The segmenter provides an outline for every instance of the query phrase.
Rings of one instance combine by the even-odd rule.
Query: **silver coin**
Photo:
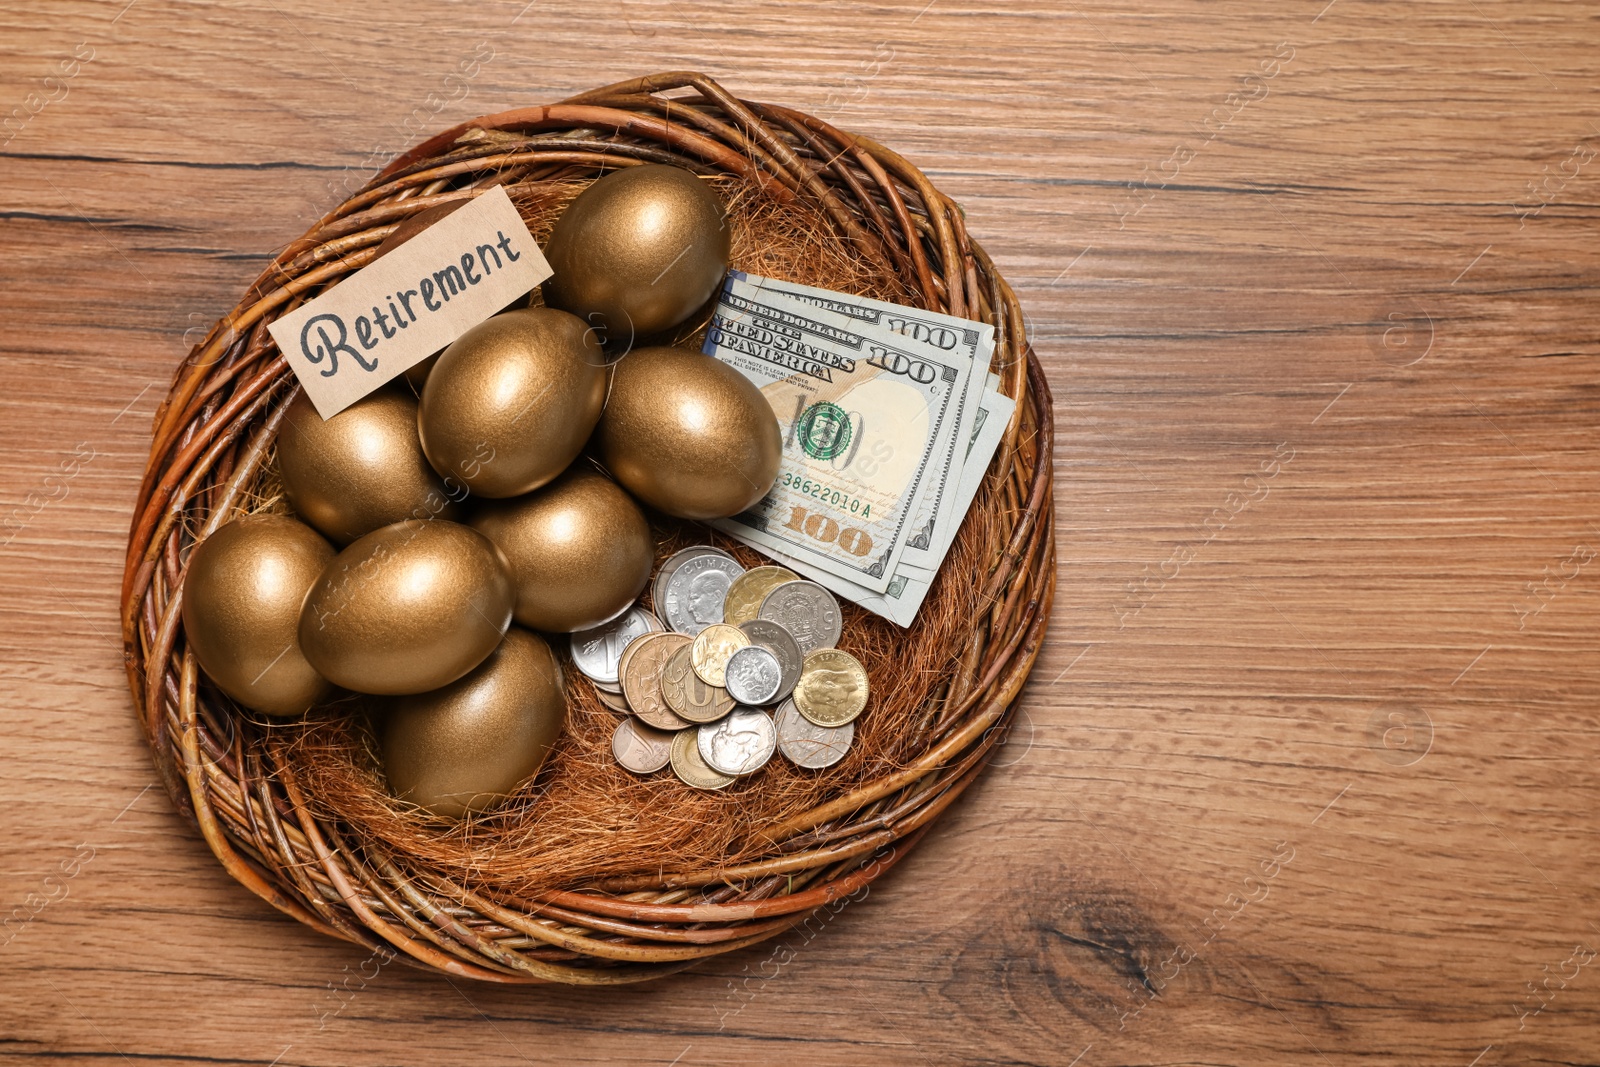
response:
[[[697,746],[702,759],[714,770],[726,775],[741,776],[751,774],[766,764],[776,750],[777,736],[772,718],[760,708],[737,706],[729,715],[718,721],[698,728]]]
[[[817,726],[800,713],[792,698],[784,701],[775,712],[775,724],[780,752],[793,763],[803,768],[820,769],[834,765],[844,758],[853,740],[855,725],[853,721],[836,728]]]
[[[798,681],[802,671],[804,655],[792,634],[780,624],[767,619],[755,619],[743,623],[739,627],[754,644],[773,652],[780,666],[780,682],[777,692],[765,703],[770,703],[785,698],[791,693]]]
[[[613,734],[612,751],[615,758],[622,767],[636,774],[649,774],[664,768],[670,762],[673,733],[656,729],[631,718],[623,718],[618,724]]]
[[[837,601],[831,592],[814,582],[801,580],[784,583],[775,587],[763,600],[759,618],[780,624],[792,635],[804,656],[819,649],[835,647],[842,633],[842,615]]]
[[[727,591],[734,578],[743,573],[744,568],[731,558],[720,553],[696,555],[683,561],[664,584],[664,597],[660,607],[668,625],[675,631],[694,636],[710,625],[722,622]]]
[[[696,545],[678,551],[661,563],[652,582],[652,602],[656,608],[657,612],[661,612],[666,592],[666,583],[681,564],[692,557],[703,555],[717,555],[732,561],[732,556],[723,550],[707,545]]]
[[[646,633],[666,629],[656,616],[640,607],[635,607],[610,622],[570,635],[570,647],[574,663],[581,672],[597,683],[609,689],[618,686],[618,662],[623,650],[631,640]],[[620,687],[612,690],[620,693]]]
[[[748,705],[764,705],[776,700],[782,677],[782,670],[777,657],[767,648],[755,644],[736,650],[725,665],[725,687],[736,702]]]

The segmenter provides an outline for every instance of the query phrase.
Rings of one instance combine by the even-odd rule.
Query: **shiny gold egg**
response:
[[[303,600],[335,552],[311,527],[284,515],[262,514],[238,519],[221,527],[192,550],[184,583],[182,612],[185,637],[199,664],[216,685],[240,704],[271,715],[296,715],[332,694],[333,687],[310,665],[298,646],[297,631]]]
[[[484,503],[469,523],[496,544],[507,557],[516,591],[515,622],[544,631],[567,632],[590,628],[615,617],[630,605],[646,585],[654,562],[654,544],[645,514],[620,487],[585,464],[576,465],[551,484],[522,498]]]
[[[454,818],[495,805],[538,771],[564,724],[567,706],[559,665],[548,644],[541,637],[513,626],[493,653],[479,666],[457,682],[433,691],[395,699],[387,710],[382,723],[383,760],[390,787],[397,796],[442,817]]]
[[[715,293],[729,265],[731,237],[723,203],[707,183],[680,167],[649,163],[617,171],[594,182],[569,205],[556,224],[544,251],[554,275],[543,285],[546,305],[566,309],[603,332],[603,341],[615,347],[680,324]]]
[[[458,482],[446,485],[423,455],[417,431],[417,402],[400,387],[386,386],[324,421],[303,391],[290,404],[277,439],[278,467],[286,498],[298,515],[339,544],[346,544],[368,532],[407,518],[456,518],[466,488]]]
[[[616,364],[609,398],[596,435],[601,460],[619,483],[641,501],[669,514],[698,521],[735,515],[762,499],[778,476],[782,442],[775,415],[759,389],[735,369],[711,357],[678,348],[656,347],[633,350]]]
[[[446,348],[422,389],[418,423],[423,450],[438,473],[465,483],[475,495],[498,498],[524,494],[551,481],[571,463],[588,439],[605,401],[605,359],[592,331],[573,315],[549,308],[525,308],[497,315],[475,326]]]
[[[357,692],[386,695],[420,693],[449,684],[477,666],[496,647],[510,623],[514,594],[505,558],[486,537],[466,526],[443,520],[406,520],[369,533],[348,546],[329,563],[307,596],[299,620],[300,645],[308,661],[329,680]]]

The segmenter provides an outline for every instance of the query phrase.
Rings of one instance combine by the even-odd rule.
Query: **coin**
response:
[[[625,692],[622,682],[632,656],[653,639],[669,635],[671,631],[660,629],[638,636],[630,640],[619,657],[617,670],[618,678],[618,684],[603,687],[620,696],[625,696]]]
[[[807,655],[819,649],[834,647],[842,634],[842,616],[837,601],[829,591],[816,583],[802,580],[786,582],[773,588],[764,598],[759,614],[760,618],[778,623],[790,632],[803,653]]]
[[[781,624],[763,619],[754,619],[739,625],[752,643],[768,649],[777,659],[781,671],[779,688],[769,702],[782,699],[791,693],[800,676],[804,656],[793,636]]]
[[[822,769],[838,763],[847,753],[854,737],[854,722],[848,722],[839,727],[825,727],[816,725],[800,713],[792,698],[780,704],[774,716],[779,750],[793,763],[806,769]]]
[[[612,752],[618,763],[627,770],[639,774],[648,774],[660,770],[670,762],[674,733],[644,725],[628,717],[618,721],[612,740]]]
[[[668,706],[684,721],[698,724],[712,722],[722,717],[732,710],[735,702],[726,689],[709,685],[693,671],[692,645],[678,648],[668,660],[662,674],[662,691]]]
[[[741,705],[764,705],[776,699],[781,680],[781,667],[775,655],[768,649],[758,645],[751,645],[735,651],[728,661],[725,670],[725,686],[730,696]]]
[[[625,695],[621,683],[632,655],[646,642],[651,638],[659,635],[664,631],[653,631],[633,637],[624,647],[617,660],[617,669],[618,685],[605,687],[618,695]]]
[[[711,769],[720,773],[741,776],[755,772],[768,762],[776,749],[777,737],[772,717],[759,708],[739,706],[719,722],[698,727],[697,743],[699,754]]]
[[[698,745],[699,727],[691,727],[677,732],[672,741],[670,760],[673,771],[682,782],[695,788],[709,790],[722,789],[734,781],[735,777],[717,771],[710,767],[701,756]]]
[[[591,629],[573,633],[569,639],[572,658],[579,671],[598,683],[614,685],[618,682],[617,667],[622,651],[632,639],[646,633],[666,629],[655,615],[636,606],[613,620]]]
[[[661,563],[652,582],[652,601],[657,611],[661,613],[666,591],[666,583],[681,564],[688,559],[701,555],[717,555],[733,561],[733,557],[723,550],[707,545],[696,545],[678,551]]]
[[[624,694],[634,714],[651,726],[665,730],[679,729],[689,725],[677,716],[666,702],[662,690],[662,671],[673,652],[690,644],[690,639],[685,635],[667,632],[647,635],[630,648],[623,675]]]
[[[723,621],[736,626],[757,618],[764,598],[775,587],[786,582],[800,580],[798,575],[784,567],[767,565],[753,568],[738,576],[731,584],[726,595]]]
[[[749,646],[750,642],[743,632],[734,627],[719,623],[706,627],[694,638],[692,662],[694,672],[710,685],[725,686],[725,671],[728,660],[738,649]]]
[[[854,720],[865,707],[869,693],[868,678],[862,665],[851,655],[838,649],[826,648],[806,655],[800,679],[794,690],[793,699],[798,710],[810,721],[820,726],[837,727]]]
[[[625,715],[632,711],[623,695],[619,693],[613,693],[596,685],[596,694],[601,703],[612,710],[617,711]]]
[[[664,597],[658,604],[672,630],[694,636],[710,625],[722,622],[726,594],[733,580],[743,573],[743,567],[721,553],[691,556],[682,562],[663,585]]]

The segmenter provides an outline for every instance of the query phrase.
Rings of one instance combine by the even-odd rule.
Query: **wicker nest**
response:
[[[1040,647],[1054,588],[1051,398],[1010,288],[965,229],[961,210],[895,152],[789,108],[738,100],[704,75],[672,72],[609,86],[556,104],[489,115],[440,134],[404,155],[282,253],[183,363],[161,408],[131,530],[122,597],[126,665],[136,708],[165,784],[230,874],[276,908],[324,932],[450,975],[505,982],[623,983],[658,976],[775,936],[858,893],[889,869],[979,774],[1008,727],[1014,703]],[[843,644],[867,665],[875,691],[849,758],[821,773],[777,762],[721,794],[695,792],[668,775],[634,778],[608,756],[613,716],[572,671],[570,726],[538,778],[498,811],[444,827],[391,799],[373,757],[370,727],[357,698],[298,720],[267,722],[237,707],[201,676],[181,630],[181,589],[189,546],[241,513],[284,508],[274,472],[274,435],[297,385],[266,325],[370,261],[395,228],[415,213],[503,185],[541,240],[569,199],[602,172],[645,162],[675,163],[712,180],[731,207],[735,266],[757,273],[894,300],[988,322],[998,331],[994,370],[1019,403],[981,491],[913,628],[902,630],[847,603]],[[756,554],[703,528],[663,519],[656,525],[661,556],[686,543],[714,541],[752,563]]]

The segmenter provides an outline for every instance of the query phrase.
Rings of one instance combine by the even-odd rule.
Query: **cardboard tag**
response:
[[[553,272],[505,191],[498,185],[268,327],[319,414],[326,420],[436,352],[548,278]]]

